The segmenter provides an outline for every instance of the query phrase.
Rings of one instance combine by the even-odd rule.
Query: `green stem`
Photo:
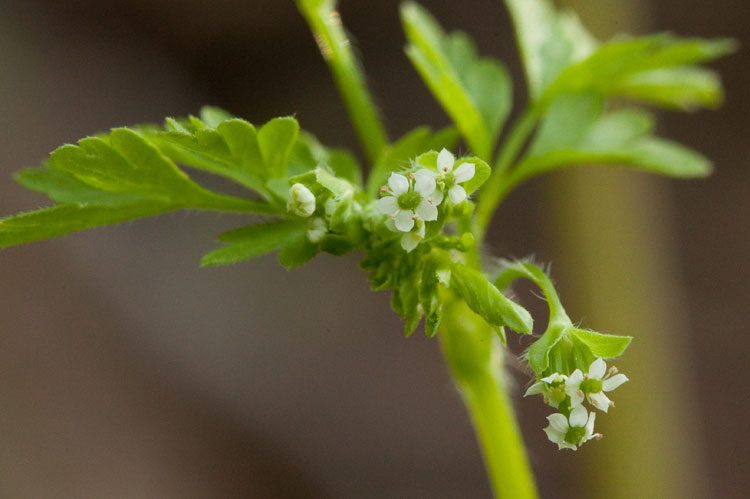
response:
[[[498,154],[491,176],[481,189],[473,222],[473,233],[479,245],[483,241],[491,219],[497,207],[509,192],[511,186],[507,185],[506,180],[511,166],[526,142],[529,136],[533,131],[539,118],[539,107],[532,105],[525,110],[515,123]]]
[[[308,23],[319,46],[320,50],[330,69],[362,145],[369,160],[374,165],[388,143],[387,134],[374,104],[365,84],[365,80],[351,49],[351,44],[341,23],[335,0],[296,0],[298,7]]]
[[[534,480],[512,407],[507,396],[502,363],[502,350],[496,346],[494,333],[481,318],[472,312],[463,301],[446,291],[444,298],[443,321],[439,336],[443,354],[471,416],[495,497],[499,499],[533,499],[538,497]]]

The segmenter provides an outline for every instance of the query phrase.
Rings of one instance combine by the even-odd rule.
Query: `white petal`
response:
[[[418,227],[418,229],[416,233],[421,239],[423,239],[425,235],[425,224],[423,223],[417,223]]]
[[[392,173],[388,181],[388,184],[393,194],[397,197],[402,194],[407,192],[409,188],[409,180],[404,176],[396,173]]]
[[[452,169],[454,161],[454,157],[447,149],[443,148],[438,155],[437,162],[437,167],[439,171],[448,171]]]
[[[547,383],[550,383],[562,381],[566,381],[567,377],[564,375],[558,373],[554,373],[540,380],[543,381]]]
[[[569,389],[574,390],[578,390],[583,380],[583,375],[580,369],[576,369],[566,380],[566,390]]]
[[[416,234],[412,233],[405,233],[401,239],[401,246],[405,251],[410,252],[418,245],[422,238]]]
[[[575,447],[565,442],[564,438],[564,434],[559,433],[559,432],[550,426],[543,429],[547,434],[549,440],[554,443],[557,444],[559,449],[567,448],[571,448],[575,449]]]
[[[437,189],[436,189],[429,195],[427,199],[428,201],[429,202],[435,206],[439,206],[443,200],[444,196],[441,190]]]
[[[589,414],[585,407],[579,406],[571,411],[569,419],[571,427],[582,427],[586,425]]]
[[[524,397],[531,395],[540,394],[544,392],[546,385],[544,382],[537,382],[532,385],[528,388],[524,394]]]
[[[589,415],[585,428],[585,433],[583,441],[590,440],[593,436],[594,430],[594,426],[596,414],[592,411]]]
[[[448,193],[451,200],[455,205],[463,201],[466,197],[466,192],[462,186],[456,185],[450,189]]]
[[[395,215],[399,208],[398,203],[396,198],[392,196],[386,196],[379,199],[376,204],[376,209],[381,213],[388,215]]]
[[[432,176],[426,175],[420,175],[415,177],[415,191],[422,195],[424,197],[428,197],[434,192],[436,188],[436,184],[435,180]]]
[[[591,365],[588,373],[590,378],[601,380],[606,372],[606,365],[605,361],[601,358],[597,358]]]
[[[388,217],[385,222],[386,227],[390,230],[394,232],[399,232],[399,231],[396,227],[394,221],[391,217]]]
[[[454,171],[454,177],[456,181],[462,183],[474,177],[475,171],[475,167],[474,163],[463,163],[457,167]]]
[[[564,415],[559,413],[555,413],[547,417],[547,421],[548,419],[551,428],[560,433],[564,436],[569,428],[568,422]]]
[[[594,393],[589,394],[589,397],[593,406],[603,411],[603,412],[607,413],[611,402],[609,398],[602,392]]]
[[[424,198],[420,203],[416,209],[416,213],[422,220],[427,221],[432,221],[437,220],[438,215],[438,211],[437,207],[431,204]]]
[[[409,232],[412,228],[414,226],[414,222],[413,218],[414,214],[411,210],[400,210],[395,216],[394,220],[396,227],[399,231],[405,232]]]
[[[611,391],[615,389],[625,382],[629,381],[627,377],[623,374],[618,374],[610,378],[604,380],[602,385],[605,392]]]

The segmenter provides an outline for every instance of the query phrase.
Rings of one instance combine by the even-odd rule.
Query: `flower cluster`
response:
[[[425,236],[425,222],[438,220],[438,207],[443,201],[446,192],[453,203],[457,204],[465,200],[467,196],[464,188],[458,184],[466,182],[474,176],[475,168],[474,163],[464,162],[454,168],[455,159],[449,151],[442,149],[437,158],[438,172],[425,168],[406,174],[392,173],[386,185],[381,188],[381,196],[376,205],[376,209],[381,213],[388,216],[387,226],[395,232],[402,232],[401,247],[408,252],[412,251]]]
[[[613,365],[608,371],[604,360],[598,357],[590,366],[586,375],[579,368],[569,375],[555,373],[543,378],[528,389],[524,395],[542,394],[546,403],[561,411],[547,417],[550,425],[544,429],[551,441],[557,444],[559,449],[566,448],[576,450],[578,446],[593,438],[601,438],[601,434],[594,434],[595,411],[588,412],[583,405],[584,399],[594,407],[606,413],[614,404],[604,392],[611,392],[629,379],[623,374],[619,374]]]

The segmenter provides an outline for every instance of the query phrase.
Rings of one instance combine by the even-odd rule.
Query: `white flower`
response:
[[[543,429],[547,434],[550,441],[557,444],[559,449],[569,449],[576,450],[578,446],[593,438],[601,439],[601,435],[593,433],[594,428],[595,416],[594,412],[589,413],[583,406],[579,406],[571,411],[569,418],[562,414],[558,413],[553,414],[547,417],[550,425]]]
[[[398,231],[410,232],[415,224],[415,220],[430,221],[436,220],[438,215],[437,206],[442,202],[443,194],[436,188],[435,175],[428,170],[423,169],[407,176],[392,172],[387,185],[380,190],[385,195],[376,203],[376,209],[382,213],[389,216]]]
[[[538,394],[543,394],[544,402],[555,408],[559,408],[559,405],[567,396],[565,389],[566,386],[567,376],[558,373],[554,373],[549,376],[543,378],[538,382],[530,386],[523,396]]]
[[[312,243],[316,244],[322,240],[328,232],[328,228],[325,221],[322,217],[315,217],[308,223],[308,227],[306,233],[307,237]]]
[[[295,183],[289,190],[287,205],[287,210],[301,217],[307,217],[314,213],[316,205],[315,195],[304,185],[300,183]]]
[[[465,200],[467,196],[465,189],[458,184],[463,183],[474,177],[475,171],[475,165],[469,162],[460,164],[454,168],[455,157],[447,150],[443,148],[438,155],[437,162],[437,168],[439,173],[438,180],[443,186],[448,188],[448,196],[455,205]]]
[[[405,233],[403,235],[400,242],[402,247],[405,251],[410,252],[421,242],[425,235],[425,226],[423,221],[419,220],[416,222],[417,230]]]
[[[610,407],[614,407],[614,403],[606,396],[604,392],[612,391],[629,379],[623,374],[617,374],[617,370],[614,366],[607,371],[606,363],[603,359],[597,358],[590,366],[587,374],[584,375],[580,369],[576,369],[568,378],[566,382],[566,392],[571,398],[571,407],[579,406],[583,402],[584,397],[595,407],[606,413]]]

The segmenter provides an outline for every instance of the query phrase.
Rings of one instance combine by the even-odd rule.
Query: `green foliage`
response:
[[[201,265],[205,266],[230,264],[260,256],[283,247],[290,243],[294,243],[294,239],[300,235],[304,236],[306,229],[306,222],[299,220],[287,220],[255,225],[229,231],[220,235],[218,240],[232,244],[213,251],[204,256],[201,261]]]
[[[499,61],[479,57],[472,41],[464,33],[456,32],[446,35],[431,15],[416,3],[409,2],[402,4],[401,17],[409,43],[406,53],[431,91],[452,119],[468,144],[479,157],[488,160],[494,149],[497,138],[511,108],[512,98],[512,85],[508,71]]]

